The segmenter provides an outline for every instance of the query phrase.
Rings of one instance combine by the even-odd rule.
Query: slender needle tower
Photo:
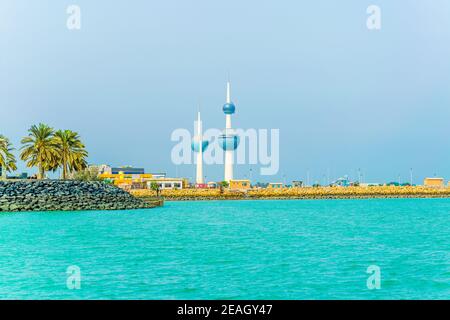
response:
[[[196,176],[196,184],[204,184],[203,171],[203,153],[207,148],[210,142],[203,140],[202,125],[201,116],[199,111],[198,113],[196,128],[196,133],[192,142],[191,147],[193,151],[197,153]]]
[[[219,138],[219,143],[221,147],[225,152],[225,160],[224,181],[228,182],[233,179],[233,172],[234,152],[237,148],[239,143],[239,137],[233,132],[231,120],[231,115],[235,113],[235,106],[231,100],[231,87],[230,82],[227,82],[226,102],[223,107],[223,111],[226,117],[226,125],[222,135]]]

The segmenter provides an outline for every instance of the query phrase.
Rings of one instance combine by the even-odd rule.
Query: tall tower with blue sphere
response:
[[[226,120],[226,126],[224,130],[222,135],[219,136],[219,143],[221,147],[225,153],[225,160],[224,181],[228,182],[233,180],[233,174],[234,152],[237,148],[239,144],[239,137],[232,128],[231,117],[235,112],[236,108],[234,104],[231,100],[231,87],[230,82],[227,82],[227,87],[226,102],[222,109],[225,114]]]
[[[200,112],[198,112],[196,127],[196,132],[191,144],[192,150],[197,153],[196,176],[196,184],[199,185],[204,184],[203,171],[203,152],[208,148],[209,142],[203,139],[202,124]]]

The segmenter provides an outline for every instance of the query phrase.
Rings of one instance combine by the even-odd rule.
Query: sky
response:
[[[194,165],[175,166],[171,159],[171,133],[179,127],[191,130],[200,104],[204,128],[224,128],[225,122],[222,106],[225,101],[225,84],[229,75],[232,82],[232,98],[237,106],[232,125],[241,128],[280,129],[280,170],[276,176],[258,176],[258,165],[240,165],[235,168],[235,178],[248,177],[251,168],[254,181],[277,181],[306,180],[324,182],[346,175],[355,179],[359,167],[366,182],[409,181],[412,167],[414,183],[421,183],[425,176],[440,176],[450,179],[450,32],[450,2],[446,0],[423,1],[419,0],[390,1],[386,0],[309,1],[279,0],[213,1],[209,0],[121,1],[89,0],[49,1],[2,0],[0,4],[0,133],[9,137],[17,150],[30,125],[42,122],[58,128],[76,130],[85,142],[91,164],[131,165],[148,170],[192,178],[196,175]],[[81,10],[81,30],[69,30],[66,26],[68,5],[77,4]],[[368,6],[374,4],[381,8],[381,30],[369,30],[366,25]],[[208,180],[222,180],[223,166],[211,165],[204,168]],[[19,160],[19,171],[35,172]]]

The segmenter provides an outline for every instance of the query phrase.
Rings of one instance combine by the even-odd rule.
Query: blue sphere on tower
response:
[[[226,102],[223,107],[223,111],[226,117],[226,126],[224,130],[222,135],[218,137],[220,147],[225,151],[225,164],[224,181],[228,182],[233,179],[233,172],[234,152],[237,148],[239,144],[239,137],[232,128],[231,121],[231,115],[235,113],[236,108],[233,102],[231,102],[230,84],[228,81],[227,86],[227,98]]]

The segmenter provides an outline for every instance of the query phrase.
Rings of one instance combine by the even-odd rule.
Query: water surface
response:
[[[167,202],[163,208],[144,210],[104,212],[0,213],[0,299],[255,299],[450,299],[450,199],[376,199],[371,200],[310,200]],[[366,269],[372,264],[381,267],[381,290],[368,290]],[[81,271],[81,290],[68,290],[66,283],[68,266],[78,266]]]

